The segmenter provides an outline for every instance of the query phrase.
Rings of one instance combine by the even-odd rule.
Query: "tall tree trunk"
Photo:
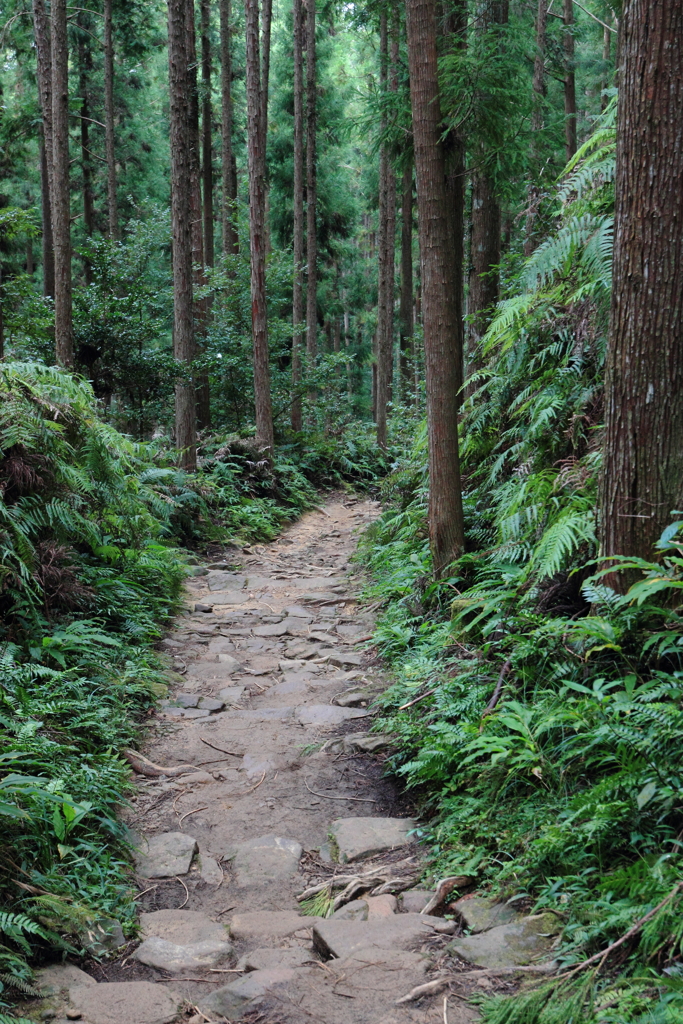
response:
[[[316,0],[306,0],[306,153],[306,196],[307,200],[306,237],[307,284],[306,305],[306,344],[308,363],[311,370],[315,365],[317,350],[317,152],[317,82],[316,59]]]
[[[192,472],[196,467],[196,414],[195,391],[190,369],[194,356],[192,257],[190,201],[191,175],[189,116],[189,93],[186,15],[191,0],[168,0],[169,32],[169,82],[170,104],[172,251],[174,307],[174,354],[184,378],[175,385],[175,423],[176,445],[180,452],[180,466]]]
[[[565,137],[566,159],[568,163],[574,155],[577,148],[577,118],[575,72],[574,9],[573,0],[564,0],[564,25],[563,42],[565,69],[564,88],[565,130]]]
[[[668,522],[672,511],[683,507],[683,345],[680,340],[683,311],[683,146],[681,131],[683,120],[683,52],[679,44],[683,36],[683,5],[652,0],[626,0],[622,19],[619,115],[617,150],[614,279],[606,374],[605,409],[606,427],[599,530],[601,554],[653,558],[653,545]]]
[[[464,549],[464,531],[460,482],[458,435],[458,394],[462,381],[462,322],[459,316],[458,299],[462,285],[462,266],[457,267],[456,242],[450,229],[454,217],[449,212],[449,193],[438,81],[437,12],[435,0],[406,0],[410,84],[418,207],[429,451],[429,532],[435,573],[442,574]]]
[[[237,195],[237,186],[232,141],[232,69],[231,46],[231,0],[219,0],[220,24],[221,72],[221,153],[222,197],[221,219],[222,223],[222,245],[224,255],[238,252],[238,241],[235,204]]]
[[[611,33],[608,27],[603,27],[603,60],[607,66],[610,60],[611,54]],[[605,110],[609,101],[606,92],[609,85],[608,79],[606,74],[601,86],[601,100],[600,105],[601,111]]]
[[[274,438],[271,401],[267,323],[265,260],[266,256],[265,193],[266,162],[265,158],[266,128],[264,115],[267,109],[267,96],[263,96],[262,68],[259,33],[259,0],[245,0],[246,28],[246,66],[247,88],[249,191],[250,207],[251,291],[253,358],[256,423],[256,439],[263,448],[272,450]],[[270,30],[265,24],[268,15],[267,0],[264,4],[264,39],[269,38]],[[267,64],[264,58],[263,67]]]
[[[391,399],[393,367],[394,285],[395,263],[396,196],[396,175],[390,159],[388,146],[383,144],[380,151],[380,197],[378,305],[377,419],[377,442],[382,449],[387,447],[387,406]],[[380,86],[383,95],[397,91],[398,27],[394,16],[392,22],[391,55],[389,51],[389,35],[387,15],[382,11],[380,18]],[[383,115],[382,132],[387,130],[387,118]]]
[[[476,168],[472,176],[472,200],[468,314],[467,376],[473,374],[479,366],[479,347],[482,337],[489,325],[492,313],[499,298],[499,266],[501,259],[501,210],[494,183],[484,164],[487,154],[484,148],[480,147],[475,155]],[[501,0],[483,0],[480,6],[475,30],[487,36],[496,26],[507,24],[510,4]]]
[[[105,140],[107,171],[107,194],[109,235],[111,239],[118,239],[119,235],[117,196],[117,184],[115,130],[114,88],[114,60],[112,0],[104,0],[104,95],[105,117]]]
[[[69,104],[67,15],[66,0],[52,0],[51,10],[52,26],[51,38],[52,46],[52,119],[53,141],[53,192],[52,207],[55,265],[55,285],[54,294],[55,316],[55,349],[56,359],[59,364],[69,367],[73,365],[72,280],[71,255],[69,151]]]
[[[526,256],[530,256],[536,245],[536,223],[541,194],[541,189],[538,181],[541,134],[544,123],[544,102],[546,94],[546,84],[545,63],[547,28],[548,0],[538,0],[536,24],[536,52],[532,87],[533,91],[533,107],[531,121],[531,156],[530,183],[527,193],[527,212],[525,224],[525,237],[524,252]]]
[[[79,88],[81,103],[80,129],[83,215],[85,235],[89,238],[94,234],[94,208],[92,184],[92,167],[89,136],[90,113],[89,102],[89,77],[92,70],[92,53],[87,35],[88,29],[85,12],[78,12],[78,26],[83,30],[79,34],[78,50],[79,72]],[[92,279],[92,271],[90,258],[85,256],[83,261],[85,282],[90,285]]]
[[[214,263],[214,230],[212,149],[213,133],[211,93],[212,64],[211,57],[210,26],[210,0],[201,0],[202,89],[202,165],[204,244],[204,257],[206,265],[212,267]]]
[[[403,173],[401,215],[401,262],[400,321],[400,371],[404,401],[409,401],[412,391],[412,378],[410,368],[414,330],[413,319],[413,257],[412,253],[413,231],[413,172],[412,159],[406,163]]]
[[[302,0],[293,0],[293,94],[294,116],[293,183],[293,260],[294,264],[292,317],[294,330],[292,340],[292,381],[293,399],[291,407],[291,426],[294,431],[302,431],[302,400],[299,392],[301,381],[301,355],[304,339],[299,326],[304,320],[303,266],[304,262],[304,99],[303,76],[303,15]]]
[[[34,39],[36,44],[38,89],[42,120],[42,136],[40,149],[41,201],[42,228],[43,292],[45,296],[54,296],[54,256],[52,223],[53,155],[52,130],[52,84],[51,80],[52,68],[50,31],[43,0],[32,0]]]

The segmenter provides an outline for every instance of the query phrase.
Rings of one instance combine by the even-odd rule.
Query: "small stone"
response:
[[[149,838],[143,848],[138,850],[136,854],[136,867],[139,874],[145,878],[155,878],[172,877],[185,874],[189,871],[193,856],[197,849],[197,844],[195,839],[183,833],[177,832],[168,832]]]
[[[231,655],[226,653],[219,653],[218,658],[224,672],[228,674],[232,674],[241,670],[242,666],[240,662]]]
[[[343,863],[360,859],[402,846],[412,841],[408,834],[417,825],[413,819],[362,817],[337,819],[333,822],[330,830],[336,842],[339,853],[339,860]]]
[[[395,914],[398,908],[398,902],[396,897],[389,893],[373,897],[366,897],[368,909],[368,919],[370,920],[389,917]]]
[[[68,1020],[80,1020],[83,1016],[81,1012],[82,1011],[67,1009],[65,1015]]]
[[[167,989],[148,981],[104,983],[72,987],[69,991],[69,998],[74,1008],[80,1011],[90,1024],[170,1024],[175,1018],[181,1000]]]
[[[301,844],[296,840],[271,835],[267,835],[239,844],[234,852],[233,863],[236,885],[241,886],[259,885],[289,877],[297,872],[302,852]]]
[[[218,886],[223,882],[223,872],[217,860],[204,853],[200,853],[198,860],[198,865],[201,879],[207,884]]]
[[[320,860],[326,863],[330,863],[334,861],[332,844],[328,842],[320,846],[318,853]],[[318,804],[318,801],[314,802]]]
[[[199,700],[199,695],[190,693],[179,693],[174,699],[176,706],[188,709],[197,707]]]
[[[366,705],[368,700],[368,695],[362,691],[351,691],[340,695],[335,698],[335,703],[341,707],[350,707],[362,705]]]
[[[405,912],[416,913],[420,913],[430,900],[436,894],[432,891],[428,891],[413,889],[404,891],[401,897],[401,902],[402,908]]]
[[[210,697],[202,697],[197,705],[199,709],[211,712],[221,711],[224,707],[224,701]]]
[[[235,686],[233,687],[225,687],[219,691],[219,696],[224,702],[224,704],[233,704],[238,702],[243,696],[245,692],[245,686]]]
[[[454,910],[460,915],[469,932],[476,934],[489,930],[494,927],[519,921],[523,919],[523,915],[507,904],[480,897],[472,897],[459,900],[452,905]]]
[[[91,926],[80,932],[78,936],[83,948],[94,956],[100,956],[123,945],[126,942],[121,925],[117,920],[103,917],[94,922]]]
[[[361,733],[357,734],[349,734],[343,738],[343,749],[345,753],[361,752],[368,753],[373,753],[377,751],[391,746],[393,742],[392,738],[386,735],[376,734]]]
[[[213,613],[213,605],[203,603],[195,602],[194,607],[194,612],[209,613]]]
[[[367,921],[369,914],[369,906],[367,900],[358,900],[351,901],[338,909],[331,916],[331,920]]]
[[[257,970],[268,970],[276,968],[294,968],[302,966],[314,959],[311,952],[300,947],[286,948],[273,948],[260,947],[243,955],[237,964],[237,969],[249,972]]]

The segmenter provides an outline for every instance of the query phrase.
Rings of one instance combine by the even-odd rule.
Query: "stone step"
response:
[[[369,920],[336,920],[332,918],[324,920],[316,920],[313,929],[313,940],[315,949],[325,958],[344,958],[356,954],[359,950],[367,948],[379,949],[408,950],[418,946],[433,934],[430,919],[418,914],[401,914],[381,919]]]
[[[175,974],[205,968],[215,967],[229,956],[232,950],[226,927],[197,912],[181,910],[162,910],[140,915],[140,927],[143,941],[133,954],[134,959],[149,966]]]
[[[133,982],[118,982],[72,986],[69,991],[69,1001],[72,1007],[81,1014],[87,1024],[169,1024],[176,1018],[182,999],[159,985],[146,981]]]
[[[331,825],[330,832],[337,846],[340,863],[350,862],[398,848],[415,840],[408,834],[416,827],[416,822],[412,819],[368,817],[338,818]]]

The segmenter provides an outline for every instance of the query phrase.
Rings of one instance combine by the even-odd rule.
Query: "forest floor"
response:
[[[162,644],[177,669],[176,686],[150,722],[147,742],[127,820],[139,843],[137,870],[142,944],[130,942],[118,959],[86,965],[88,976],[73,966],[55,980],[54,1020],[79,1018],[89,1024],[162,1024],[169,1021],[255,1021],[271,1024],[401,1024],[405,1022],[465,1024],[477,1015],[464,999],[466,985],[444,1006],[444,994],[396,1006],[396,1000],[443,969],[468,970],[445,949],[450,937],[435,930],[453,923],[418,914],[430,896],[420,891],[423,852],[414,840],[410,805],[381,770],[384,738],[371,734],[373,697],[388,685],[361,645],[373,629],[373,612],[360,604],[349,564],[360,534],[380,512],[376,502],[336,494],[268,544],[229,553],[188,581],[186,609]],[[358,884],[358,898],[340,907],[331,919],[303,915],[297,895],[307,888],[339,875],[372,875],[374,882]],[[370,895],[395,879],[392,893]]]

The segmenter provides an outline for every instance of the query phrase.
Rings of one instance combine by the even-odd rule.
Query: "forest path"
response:
[[[357,646],[372,631],[372,614],[359,605],[347,570],[360,533],[380,512],[376,502],[336,494],[284,531],[274,542],[226,554],[225,565],[213,563],[188,582],[188,607],[162,645],[182,674],[151,728],[145,756],[168,771],[159,778],[136,774],[137,793],[127,822],[140,838],[139,877],[142,943],[123,960],[102,969],[100,983],[70,990],[71,1002],[89,1024],[162,1024],[166,1021],[251,1021],[266,1024],[430,1024],[444,1021],[443,995],[396,1007],[396,999],[429,979],[426,973],[443,955],[448,936],[434,931],[448,922],[418,914],[430,895],[419,892],[420,850],[407,833],[413,825],[391,783],[382,777],[381,737],[367,735],[373,721],[369,703],[387,684]],[[373,874],[329,920],[302,915],[296,894],[335,875]],[[476,1015],[464,1001],[450,998],[449,1024],[464,1024]],[[387,894],[370,895],[389,881]]]

